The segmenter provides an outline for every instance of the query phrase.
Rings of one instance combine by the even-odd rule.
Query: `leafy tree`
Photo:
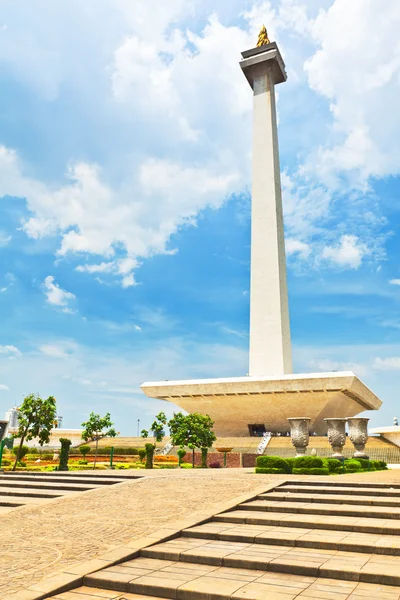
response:
[[[160,412],[155,418],[152,424],[148,430],[143,429],[140,435],[144,438],[148,438],[151,431],[153,438],[153,444],[149,443],[145,445],[147,458],[146,461],[146,468],[153,468],[153,460],[157,442],[161,442],[163,440],[165,433],[165,427],[167,423],[167,418],[164,412]]]
[[[50,395],[47,399],[43,399],[37,394],[28,394],[24,399],[18,410],[18,414],[19,424],[18,431],[15,437],[20,438],[20,442],[13,468],[14,472],[20,457],[20,453],[25,440],[29,441],[37,437],[41,446],[49,442],[51,430],[56,416],[56,401],[54,397]]]
[[[91,412],[88,421],[81,424],[83,428],[82,437],[85,441],[96,441],[95,451],[95,455],[93,469],[95,469],[97,460],[98,446],[99,440],[105,437],[116,437],[118,432],[113,428],[113,424],[111,421],[110,413],[108,413],[103,417],[95,413]]]
[[[212,429],[214,422],[208,415],[203,415],[196,413],[185,415],[181,413],[176,413],[168,424],[170,430],[172,443],[175,445],[185,447],[192,449],[192,465],[194,469],[195,448],[211,448],[213,443],[217,439]]]
[[[82,445],[79,447],[79,451],[82,455],[85,460],[86,456],[90,451],[90,449],[91,449],[89,445]]]
[[[68,471],[68,468],[69,450],[72,443],[73,442],[69,439],[65,438],[59,438],[59,440],[61,444],[61,448],[59,460],[59,471]]]

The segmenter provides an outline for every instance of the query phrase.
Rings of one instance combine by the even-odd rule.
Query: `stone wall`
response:
[[[241,467],[241,453],[237,452],[231,452],[226,454],[226,466],[233,468]],[[222,468],[224,460],[224,454],[217,452],[209,452],[207,458],[207,465],[218,462]],[[201,466],[201,453],[196,451],[195,454],[195,466]],[[192,452],[187,452],[183,459],[183,463],[184,462],[192,463]]]

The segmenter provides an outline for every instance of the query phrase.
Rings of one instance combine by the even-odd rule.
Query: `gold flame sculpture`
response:
[[[265,25],[263,25],[261,29],[259,34],[257,43],[257,47],[260,47],[266,45],[270,43]]]

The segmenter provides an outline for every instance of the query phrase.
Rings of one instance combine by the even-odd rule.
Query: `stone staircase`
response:
[[[400,600],[400,485],[342,482],[337,479],[313,481],[305,480],[279,483],[275,488],[214,517],[209,521],[182,531],[173,539],[142,548],[138,557],[85,576],[83,580],[84,586],[55,596],[59,600],[93,600],[97,598],[123,599],[166,598],[181,600],[221,600],[228,598],[239,600],[310,600],[314,599],[349,600],[377,599]]]
[[[45,502],[60,497],[119,483],[132,476],[95,474],[64,472],[56,473],[46,472],[34,473],[9,472],[0,474],[0,516],[9,512],[15,508],[25,505],[32,505]]]

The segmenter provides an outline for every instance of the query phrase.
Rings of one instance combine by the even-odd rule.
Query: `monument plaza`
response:
[[[320,435],[327,430],[323,418],[344,418],[354,416],[365,410],[378,410],[382,402],[352,371],[300,374],[292,374],[292,363],[283,220],[275,92],[275,85],[285,82],[287,78],[284,64],[276,42],[269,43],[265,28],[261,32],[257,47],[242,53],[241,68],[253,92],[253,123],[251,255],[250,324],[249,375],[244,377],[181,381],[147,382],[141,386],[146,396],[169,401],[189,412],[209,414],[215,422],[214,430],[218,436],[238,436],[259,435],[266,431],[281,432],[288,430],[288,418],[300,415],[311,417],[310,429]]]

